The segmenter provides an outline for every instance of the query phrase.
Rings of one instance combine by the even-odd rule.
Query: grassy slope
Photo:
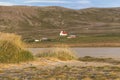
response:
[[[120,41],[120,14],[119,12],[120,8],[91,8],[78,10],[74,10],[61,7],[36,7],[18,6],[14,6],[10,7],[0,6],[0,31],[5,32],[16,33],[23,36],[22,37],[22,38],[27,40],[32,39],[39,39],[42,37],[56,38],[52,41],[54,42],[45,42],[38,44],[32,44],[32,47],[49,47],[54,45],[52,44],[60,44],[62,43],[67,44],[70,46],[120,46],[120,44],[118,44]],[[78,38],[74,39],[71,39],[59,38],[59,33],[61,30],[65,30],[69,32],[71,34],[75,34],[79,37]]]
[[[8,32],[12,32],[17,33],[21,35],[25,38],[39,38],[44,36],[47,37],[57,37],[60,30],[65,30],[71,33],[79,35],[99,35],[114,34],[116,35],[120,33],[120,20],[119,16],[120,14],[119,12],[120,8],[111,8],[107,9],[103,8],[91,8],[79,10],[75,10],[59,7],[29,7],[21,6],[23,7],[18,6],[15,6],[11,7],[0,7],[0,31]]]

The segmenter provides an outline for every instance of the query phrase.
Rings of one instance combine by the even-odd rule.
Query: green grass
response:
[[[71,47],[120,47],[120,43],[119,45],[120,41],[120,37],[116,35],[115,36],[113,35],[109,35],[108,37],[105,35],[101,35],[97,36],[99,35],[95,36],[84,36],[86,35],[82,36],[83,35],[79,36],[76,38],[72,39],[68,39],[65,37],[57,37],[56,39],[52,39],[48,41],[44,41],[36,43],[34,42],[29,42],[31,41],[27,42],[27,45],[30,47],[55,47],[55,45],[63,44],[68,45]]]
[[[120,42],[120,37],[118,36],[109,36],[111,35],[107,36],[102,35],[104,36],[81,36],[83,35],[79,36],[76,38],[72,39],[68,39],[65,37],[59,37],[54,41],[56,42],[69,43],[92,43],[103,42],[101,43],[106,42]]]
[[[17,35],[13,34],[4,33],[0,33],[0,63],[17,63],[27,61],[33,60],[33,55],[28,51],[24,49],[24,45],[21,40],[21,37]]]
[[[103,43],[106,42],[104,43],[108,42],[107,43],[111,42],[115,43],[119,42],[118,43],[120,42],[120,38],[119,34],[99,34],[93,35],[95,34],[91,35],[92,34],[88,35],[86,34],[82,34],[80,35],[75,38],[69,39],[66,37],[60,37],[58,36],[54,38],[49,41],[44,41],[39,43],[47,43],[45,42],[52,43]],[[26,42],[31,43],[33,42],[26,41]]]

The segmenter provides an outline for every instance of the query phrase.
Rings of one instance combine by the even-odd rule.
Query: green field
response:
[[[104,35],[101,35],[97,36],[80,36],[76,38],[70,39],[69,39],[65,37],[58,37],[54,39],[52,39],[48,41],[34,42],[26,42],[33,47],[53,47],[57,45],[58,46],[60,44],[66,44],[72,47],[119,47],[120,45],[120,36],[118,35],[106,35],[108,36]]]

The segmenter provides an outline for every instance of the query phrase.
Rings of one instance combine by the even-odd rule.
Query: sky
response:
[[[69,8],[76,9],[80,9],[94,7],[99,7],[103,8],[104,6],[104,8],[113,7],[120,7],[120,0],[0,0],[0,5],[5,6],[12,6],[16,5],[21,6],[21,5],[28,6],[59,6]]]

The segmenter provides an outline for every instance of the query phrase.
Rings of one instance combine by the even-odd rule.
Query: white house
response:
[[[67,36],[69,34],[67,32],[63,31],[61,31],[60,34],[60,36]]]
[[[37,40],[36,38],[35,42],[39,42],[41,40]]]

